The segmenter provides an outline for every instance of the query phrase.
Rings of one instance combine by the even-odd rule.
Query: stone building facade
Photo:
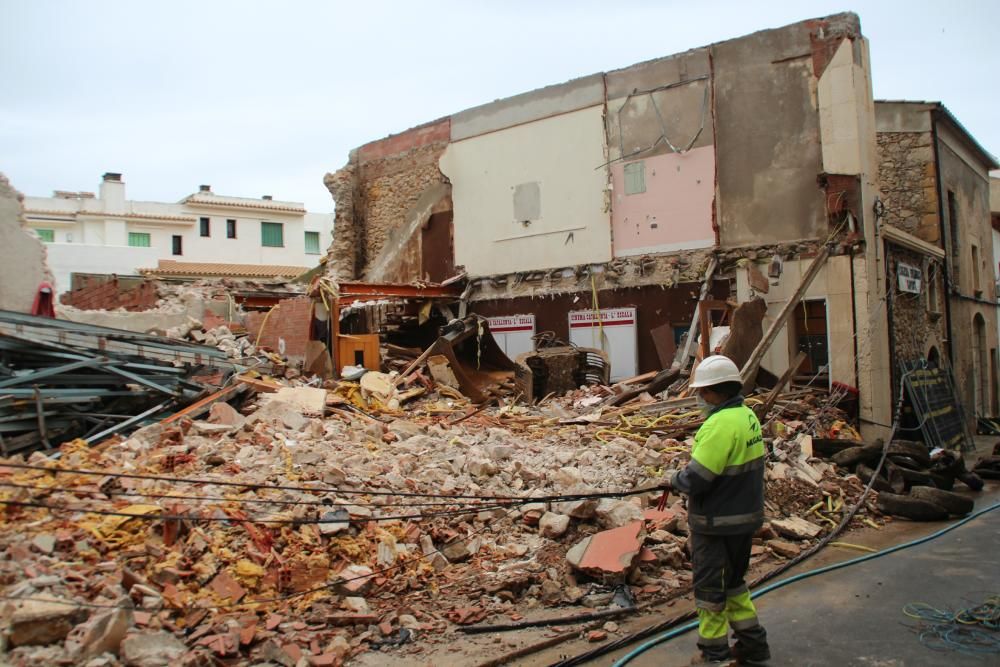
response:
[[[883,101],[876,104],[879,157],[880,223],[891,227],[889,238],[902,238],[896,231],[913,235],[906,248],[887,243],[887,281],[900,281],[899,263],[920,268],[923,281],[919,295],[891,291],[891,331],[894,374],[900,362],[935,357],[953,369],[960,399],[972,429],[976,416],[997,416],[1000,412],[997,381],[998,369],[997,293],[991,261],[994,253],[990,213],[990,170],[998,167],[996,159],[973,138],[943,104],[932,102]]]

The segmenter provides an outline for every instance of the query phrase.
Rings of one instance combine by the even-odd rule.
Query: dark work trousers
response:
[[[691,531],[690,537],[692,556],[695,599],[699,617],[699,636],[698,645],[705,657],[712,660],[724,660],[729,658],[728,630],[731,628],[736,639],[735,650],[737,657],[762,661],[770,657],[765,630],[760,625],[744,579],[749,563],[753,535],[749,533],[734,535],[709,535]]]

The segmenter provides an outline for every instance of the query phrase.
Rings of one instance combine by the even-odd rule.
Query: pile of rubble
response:
[[[206,420],[155,424],[91,448],[77,441],[62,446],[58,461],[40,454],[10,458],[0,465],[0,499],[5,505],[0,541],[4,620],[11,664],[150,665],[209,665],[214,659],[313,665],[341,664],[370,651],[420,653],[430,644],[454,641],[457,628],[602,609],[612,615],[690,592],[684,503],[672,495],[659,510],[657,484],[689,459],[691,436],[701,420],[690,399],[640,401],[610,409],[607,388],[587,387],[531,407],[506,402],[479,410],[456,392],[435,386],[401,406],[360,383],[329,381],[325,387],[248,377],[257,397],[239,410],[216,402]],[[768,522],[754,541],[753,568],[762,569],[807,550],[831,530],[862,493],[862,481],[811,455],[812,435],[851,434],[822,392],[795,390],[776,400],[765,420],[771,451],[767,490]],[[877,514],[864,509],[854,521],[872,523]]]
[[[235,359],[248,359],[254,357],[257,353],[257,349],[250,337],[245,331],[238,334],[233,332],[228,326],[222,325],[210,329],[206,329],[201,321],[190,317],[186,323],[166,330],[166,336],[173,339],[192,341],[199,344],[216,348],[225,353],[228,358]]]

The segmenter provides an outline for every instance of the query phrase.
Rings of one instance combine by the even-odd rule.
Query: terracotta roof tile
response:
[[[157,268],[139,269],[140,274],[154,277],[185,276],[226,277],[249,278],[295,277],[309,270],[309,267],[281,265],[234,264],[224,263],[196,262],[180,262],[172,260],[159,260]]]

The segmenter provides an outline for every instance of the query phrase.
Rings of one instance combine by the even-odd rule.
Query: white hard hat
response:
[[[728,382],[742,382],[739,370],[734,362],[726,356],[720,355],[713,355],[702,360],[695,370],[690,387],[695,388],[706,387]]]

